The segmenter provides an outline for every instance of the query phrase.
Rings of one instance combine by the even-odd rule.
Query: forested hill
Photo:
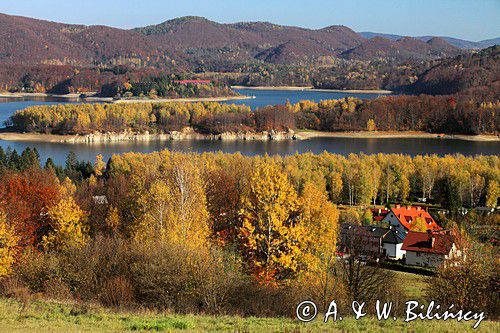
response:
[[[109,90],[108,86],[117,87],[128,82],[139,82],[166,74],[182,76],[187,79],[202,79],[230,85],[261,86],[312,86],[329,89],[387,89],[412,93],[447,94],[463,92],[484,94],[483,86],[489,88],[488,95],[498,80],[498,47],[475,54],[471,51],[459,49],[442,38],[436,37],[424,40],[409,37],[393,38],[376,37],[368,39],[347,27],[334,25],[320,29],[308,29],[262,22],[223,24],[199,17],[185,17],[166,21],[160,24],[129,30],[100,26],[88,26],[57,23],[23,17],[0,14],[0,91],[47,92],[83,92]]]
[[[0,63],[91,65],[109,65],[124,64],[136,66],[167,66],[173,63],[177,66],[195,67],[204,62],[220,67],[232,63],[245,63],[257,61],[292,64],[322,60],[324,58],[369,59],[383,57],[389,57],[397,61],[404,61],[410,59],[431,59],[444,56],[453,56],[463,51],[442,40],[438,43],[426,42],[407,37],[394,41],[379,37],[372,39],[366,39],[346,26],[331,26],[316,30],[258,22],[222,24],[198,17],[186,17],[170,20],[160,24],[131,30],[126,30],[102,26],[88,26],[57,23],[22,17],[0,14]],[[385,51],[389,44],[389,52]],[[275,56],[262,56],[267,54]]]
[[[476,54],[462,55],[452,59],[447,59],[440,62],[419,76],[418,80],[408,89],[414,93],[436,94],[470,93],[475,95],[488,93],[496,99],[500,98],[500,46],[495,46],[481,51]]]

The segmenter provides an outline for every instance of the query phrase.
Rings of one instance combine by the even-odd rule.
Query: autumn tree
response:
[[[14,263],[16,258],[18,243],[20,239],[16,234],[14,228],[8,223],[7,219],[6,214],[0,211],[0,280],[10,274],[12,266]]]
[[[308,183],[305,185],[299,200],[300,222],[304,231],[304,244],[303,257],[302,261],[305,267],[304,271],[299,277],[299,281],[307,281],[308,285],[314,285],[316,290],[315,294],[325,303],[329,299],[333,296],[333,291],[337,286],[337,280],[332,275],[332,271],[336,261],[335,255],[339,226],[339,214],[337,209],[328,199],[326,191],[319,189],[312,183]]]
[[[52,230],[49,234],[43,237],[42,244],[46,250],[53,250],[58,251],[71,248],[78,248],[83,246],[86,242],[88,240],[87,229],[84,223],[85,214],[76,203],[72,197],[68,197],[63,199],[56,205],[48,210],[48,215],[50,219],[50,223]]]
[[[500,196],[500,186],[498,181],[496,180],[492,180],[488,185],[486,193],[486,206],[489,207],[497,207],[498,203],[498,200]]]
[[[412,231],[417,232],[427,232],[428,228],[428,226],[424,218],[420,217],[418,217],[412,222],[411,229]]]
[[[97,154],[94,164],[94,172],[97,177],[102,176],[104,171],[106,167],[106,163],[103,160],[103,156],[99,154],[98,156]]]
[[[465,248],[461,248],[461,255],[449,259],[446,264],[441,266],[434,277],[429,278],[428,285],[426,292],[428,298],[435,301],[443,306],[449,306],[453,303],[457,309],[466,309],[472,311],[485,311],[493,315],[498,314],[498,309],[500,308],[498,282],[498,258],[495,257],[495,250],[487,246],[474,243]]]
[[[19,246],[26,246],[37,245],[49,227],[49,220],[46,211],[58,203],[61,198],[61,187],[58,180],[53,172],[44,170],[39,168],[31,168],[21,173],[11,172],[7,172],[0,176],[0,209],[4,211],[10,223],[14,227],[16,234],[20,237]]]
[[[251,271],[262,281],[267,283],[277,280],[283,280],[292,277],[299,269],[299,261],[302,254],[304,231],[298,223],[297,208],[297,194],[291,185],[287,176],[275,165],[270,161],[265,161],[269,163],[260,163],[256,165],[250,180],[249,188],[242,198],[242,209],[240,215],[242,225],[239,235],[242,253]]]
[[[337,208],[329,201],[325,191],[319,189],[311,183],[307,183],[298,201],[299,205],[301,227],[307,230],[307,235],[303,236],[306,246],[304,252],[311,254],[317,258],[332,256],[335,252],[339,226],[339,214]]]
[[[206,206],[206,198],[200,176],[199,170],[186,154],[172,160],[161,178],[153,182],[149,188],[144,188],[139,194],[138,201],[142,214],[139,227],[136,233],[136,238],[143,240],[154,238],[164,239],[174,243],[185,243],[194,246],[204,246],[209,236],[208,213]]]
[[[361,217],[361,221],[362,225],[367,226],[371,225],[374,223],[373,218],[373,214],[371,210],[369,209],[365,209],[367,210],[364,210],[362,215]]]

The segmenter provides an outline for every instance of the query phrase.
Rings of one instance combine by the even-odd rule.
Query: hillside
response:
[[[478,93],[485,94],[489,93],[498,99],[500,96],[500,46],[494,46],[471,55],[463,55],[450,59],[446,59],[439,62],[434,66],[421,74],[416,82],[408,88],[414,93],[438,94],[452,94],[460,92]]]
[[[99,64],[115,65],[122,64],[141,66],[148,65],[148,58],[150,63],[161,61],[166,64],[174,58],[179,61],[179,55],[172,56],[168,50],[151,41],[145,36],[137,32],[101,26],[87,26],[63,24],[22,17],[0,14],[0,63],[33,64],[46,64],[92,66]]]
[[[474,50],[486,48],[497,45],[500,45],[500,38],[496,38],[479,41],[473,41],[456,38],[452,37],[442,36],[419,36],[414,38],[426,42],[433,38],[438,37],[444,40],[448,43],[458,48],[466,50]],[[369,32],[358,32],[358,34],[368,39],[376,37],[381,37],[386,38],[392,40],[397,40],[405,37],[401,35],[392,34]]]
[[[15,16],[0,14],[0,90],[17,91],[69,91],[78,92],[99,91],[106,86],[120,85],[125,82],[163,73],[203,78],[232,85],[294,85],[341,89],[382,89],[401,90],[403,86],[408,92],[447,93],[489,82],[492,74],[488,67],[481,70],[481,64],[466,77],[446,76],[446,64],[459,55],[468,60],[470,53],[450,44],[446,38],[436,37],[417,38],[371,34],[369,40],[346,26],[333,25],[320,29],[311,29],[261,22],[219,23],[200,17],[189,16],[166,21],[160,24],[129,30],[100,26],[71,25]]]
[[[166,68],[175,66],[177,70],[191,70],[205,65],[214,70],[222,70],[236,64],[259,63],[284,64],[313,63],[320,57],[342,57],[346,59],[369,60],[380,57],[388,57],[399,62],[411,59],[431,59],[444,56],[456,55],[460,51],[443,40],[436,45],[409,38],[393,41],[381,38],[366,39],[345,26],[331,26],[317,30],[259,22],[223,24],[199,17],[185,17],[166,21],[160,24],[130,30],[126,30],[102,26],[86,26],[57,23],[23,17],[0,14],[0,63],[21,64],[51,64],[81,66],[103,66],[125,65],[139,68],[151,66]]]
[[[375,37],[365,41],[358,46],[345,52],[340,55],[344,58],[354,60],[363,60],[367,61],[379,58],[390,59],[399,62],[411,60],[425,60],[455,56],[464,52],[463,51],[449,44],[445,40],[436,37],[426,42],[410,37],[404,37],[397,40],[393,40],[382,37]]]

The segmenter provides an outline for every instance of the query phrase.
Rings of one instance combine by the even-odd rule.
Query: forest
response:
[[[462,250],[468,253],[463,263],[440,268],[429,280],[430,289],[425,296],[445,304],[453,303],[465,308],[486,310],[490,318],[498,314],[499,298],[490,296],[499,290],[491,287],[498,275],[492,263],[499,250],[491,240],[500,215],[482,216],[469,209],[479,206],[497,206],[500,193],[500,159],[496,156],[451,156],[355,155],[345,157],[333,154],[249,157],[219,153],[185,154],[166,151],[148,154],[130,153],[114,156],[107,162],[98,156],[93,164],[78,161],[72,153],[64,166],[56,166],[49,160],[42,166],[36,150],[28,149],[20,154],[12,150],[0,152],[0,294],[21,299],[35,293],[46,298],[98,303],[108,307],[139,307],[185,313],[236,314],[246,316],[293,316],[295,306],[300,299],[313,299],[324,308],[334,296],[344,306],[353,300],[364,300],[369,303],[379,299],[404,302],[403,283],[393,272],[374,265],[354,265],[336,259],[337,238],[342,223],[374,225],[367,208],[374,204],[390,205],[411,202],[418,197],[431,198],[435,204],[432,214],[443,228],[455,230],[461,237]],[[463,273],[471,279],[470,284],[463,285]],[[462,206],[470,212],[464,215]],[[473,296],[461,298],[462,293]]]
[[[238,105],[228,105],[211,102],[197,103],[153,103],[56,105],[52,106],[34,106],[16,112],[6,124],[19,131],[59,134],[86,134],[94,132],[121,132],[125,131],[159,133],[179,131],[186,127],[190,127],[201,133],[218,134],[226,132],[249,132],[301,130],[336,131],[422,131],[441,134],[496,134],[500,132],[500,102],[478,102],[465,98],[457,98],[450,96],[402,96],[380,97],[373,100],[362,100],[354,98],[347,98],[336,100],[327,100],[319,102],[303,101],[293,105],[289,102],[284,105],[268,106],[251,111],[249,107]]]
[[[392,90],[400,93],[417,94],[423,93],[433,95],[465,94],[477,100],[498,101],[499,59],[500,46],[494,46],[475,53],[460,55],[456,57],[421,61],[409,60],[402,62],[395,62],[387,58],[379,58],[367,60],[348,60],[339,58],[318,64],[280,64],[261,62],[250,62],[230,63],[224,58],[201,64],[190,70],[178,68],[138,67],[123,65],[88,67],[78,67],[67,65],[50,65],[44,64],[34,65],[6,64],[0,68],[0,91],[22,92],[46,92],[58,94],[98,92],[103,96],[115,97],[116,93],[129,91],[148,96],[152,88],[163,97],[159,91],[164,89],[154,85],[168,77],[207,79],[214,81],[213,88],[224,88],[223,84],[232,85],[257,86],[312,86],[325,89],[381,89]],[[124,85],[133,84],[137,87],[132,90],[124,89]]]

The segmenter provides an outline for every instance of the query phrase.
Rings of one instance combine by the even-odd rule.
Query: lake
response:
[[[75,144],[36,142],[20,142],[0,141],[0,146],[6,149],[10,147],[20,152],[27,147],[36,147],[40,154],[43,163],[50,156],[57,164],[63,164],[68,153],[73,150],[80,159],[93,161],[98,154],[102,154],[106,159],[112,155],[127,152],[150,152],[165,149],[186,152],[213,152],[220,151],[228,153],[240,152],[246,155],[278,154],[285,155],[310,152],[315,153],[329,152],[345,155],[362,152],[367,154],[384,153],[400,153],[412,155],[429,154],[445,155],[458,153],[466,155],[498,155],[500,151],[500,142],[478,142],[459,140],[426,138],[422,139],[411,138],[407,139],[347,138],[315,138],[310,140],[294,141],[272,141],[268,142],[254,141],[240,141],[236,142],[203,140],[183,141],[123,142],[99,144]],[[237,91],[243,94],[256,97],[255,99],[229,102],[229,103],[246,104],[253,108],[266,105],[283,104],[288,100],[292,103],[307,99],[317,101],[328,99],[335,99],[350,96],[361,98],[373,98],[377,95],[367,94],[356,94],[304,91],[241,90]],[[33,105],[50,104],[67,102],[59,99],[15,100],[0,99],[0,119],[2,123],[17,110]]]
[[[250,96],[255,96],[256,98],[248,100],[232,101],[226,103],[235,104],[244,104],[249,106],[253,109],[264,106],[281,104],[285,104],[287,100],[294,104],[304,100],[309,100],[319,102],[322,100],[339,99],[352,96],[362,99],[373,99],[382,95],[376,94],[359,93],[355,94],[351,93],[333,92],[302,90],[293,91],[281,90],[262,90],[240,89],[236,89],[235,91],[243,95]]]

